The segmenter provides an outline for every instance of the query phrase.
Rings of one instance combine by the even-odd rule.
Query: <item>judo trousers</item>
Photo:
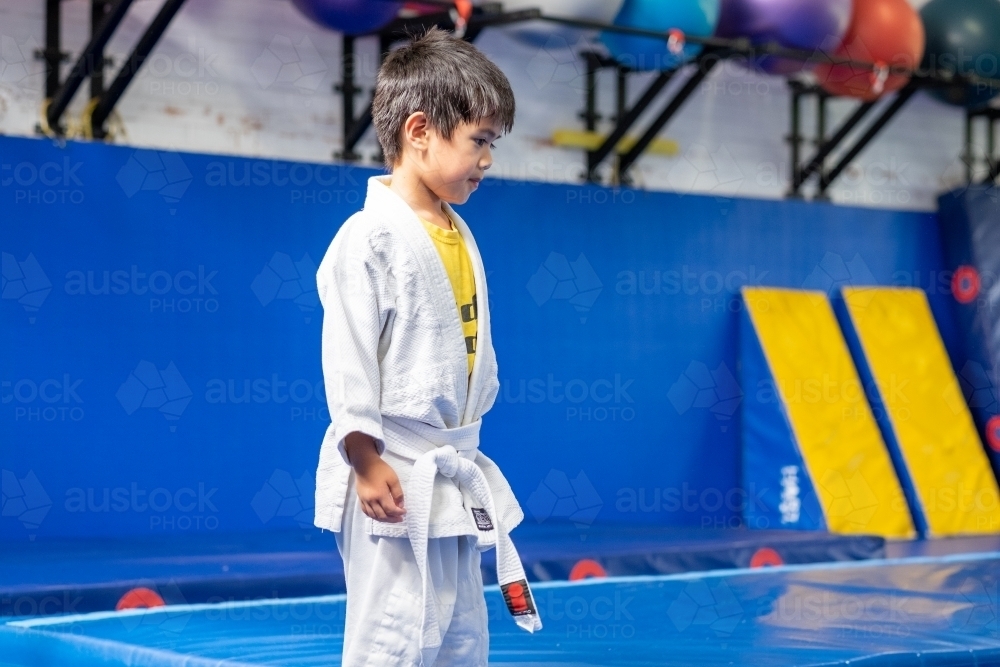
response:
[[[346,616],[342,667],[417,667],[420,663],[420,645],[421,583],[413,551],[408,538],[368,535],[365,529],[365,517],[358,500],[353,470],[350,477],[341,531],[334,534],[344,563],[346,586]],[[442,644],[433,663],[424,667],[487,667],[489,643],[487,610],[480,566],[481,554],[472,544],[470,535],[429,539],[427,556],[433,594],[439,611]]]

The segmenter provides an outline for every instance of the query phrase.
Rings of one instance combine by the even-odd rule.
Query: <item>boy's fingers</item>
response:
[[[397,479],[389,484],[389,491],[392,498],[397,507],[403,508],[403,494],[401,486]]]
[[[403,519],[399,515],[398,511],[394,510],[387,506],[384,500],[378,507],[382,515],[379,520],[388,523],[399,523]]]
[[[386,516],[378,498],[370,504],[373,511],[373,518],[380,520],[385,520]]]

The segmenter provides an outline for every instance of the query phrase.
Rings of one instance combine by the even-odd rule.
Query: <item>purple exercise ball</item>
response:
[[[775,42],[784,47],[807,50],[820,50],[832,52],[840,45],[849,25],[852,12],[852,0],[722,0],[720,20],[716,32],[718,37],[734,38],[747,37],[755,44]],[[757,67],[773,74],[787,74],[802,70],[806,65],[802,62],[770,57],[760,57],[753,63]]]
[[[297,9],[310,19],[323,26],[342,32],[347,35],[358,35],[375,31],[392,21],[403,5],[403,1],[385,0],[292,0]]]

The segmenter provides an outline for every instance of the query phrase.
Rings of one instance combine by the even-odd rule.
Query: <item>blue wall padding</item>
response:
[[[767,400],[748,400],[743,408],[742,477],[743,488],[748,490],[748,498],[754,498],[756,502],[748,502],[744,512],[745,523],[752,528],[784,528],[810,530],[827,530],[826,524],[817,494],[793,433],[785,406],[778,393],[776,382],[744,302],[744,306],[740,319],[740,377],[742,386],[760,388],[771,393]],[[782,470],[783,466],[795,466],[798,507],[782,512],[782,494],[784,487]]]
[[[978,271],[981,287],[978,296],[967,304],[951,299],[956,320],[964,336],[964,353],[954,364],[960,383],[981,435],[989,442],[986,426],[991,417],[1000,414],[1000,320],[1000,206],[998,189],[991,186],[974,185],[942,195],[939,199],[940,223],[944,252],[951,272],[961,266],[972,266]],[[1000,453],[987,446],[994,471],[1000,476]]]
[[[146,150],[100,144],[3,137],[0,143],[0,251],[4,252],[0,339],[0,464],[3,493],[0,539],[21,540],[59,536],[112,536],[312,528],[312,478],[326,421],[321,397],[320,322],[311,273],[342,221],[361,206],[370,169]],[[474,229],[487,268],[502,391],[484,422],[482,447],[504,470],[530,522],[617,522],[719,527],[741,525],[740,409],[758,389],[737,385],[739,288],[745,284],[831,290],[846,282],[922,282],[944,270],[936,218],[932,214],[489,179],[460,211]]]

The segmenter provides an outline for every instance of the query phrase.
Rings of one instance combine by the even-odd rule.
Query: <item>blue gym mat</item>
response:
[[[517,628],[504,610],[496,586],[486,587],[490,616],[491,665],[609,666],[730,665],[1000,665],[1000,626],[997,600],[1000,553],[777,567],[761,569],[539,583],[532,587],[545,628],[534,636]],[[343,595],[304,598],[171,606],[154,609],[26,619],[0,625],[0,664],[5,667],[72,666],[189,667],[265,665],[291,667],[339,664],[344,610]]]
[[[0,621],[12,617],[111,610],[126,591],[139,586],[153,589],[169,604],[282,597],[298,597],[341,593],[345,591],[342,564],[332,533],[313,530],[247,534],[215,534],[121,540],[100,539],[56,540],[6,544],[0,550]],[[871,536],[847,536],[805,531],[681,528],[597,524],[581,527],[566,523],[528,521],[512,533],[530,581],[566,580],[579,559],[593,559],[610,575],[651,575],[749,566],[754,553],[763,547],[774,551],[785,564],[880,558],[885,555],[885,540]],[[483,553],[484,583],[496,583],[495,554],[492,550]]]

